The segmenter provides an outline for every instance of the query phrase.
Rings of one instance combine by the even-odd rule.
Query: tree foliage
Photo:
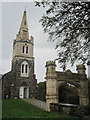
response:
[[[44,27],[44,32],[47,32],[49,35],[49,40],[54,41],[56,41],[56,48],[58,52],[58,56],[57,60],[58,60],[61,66],[62,68],[63,66],[64,69],[67,64],[67,62],[70,62],[72,66],[76,62],[77,62],[85,64],[87,61],[88,53],[90,42],[90,3],[88,2],[49,2],[50,0],[47,2],[36,2],[36,5],[40,7],[41,6],[46,7],[46,12],[42,17],[40,21],[42,25],[43,29]]]
[[[46,82],[40,82],[39,84],[38,82],[37,93],[37,98],[40,100],[45,101],[46,99]]]
[[[59,102],[62,103],[76,104],[79,104],[79,97],[78,92],[76,87],[74,85],[73,87],[67,84],[67,85],[59,87]]]

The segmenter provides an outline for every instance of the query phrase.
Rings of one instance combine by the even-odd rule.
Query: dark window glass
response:
[[[28,45],[26,48],[26,54],[28,54]]]
[[[22,73],[24,73],[24,63],[22,66]]]
[[[24,45],[23,48],[22,52],[24,53]]]
[[[27,74],[27,64],[26,67],[26,71],[25,71]]]

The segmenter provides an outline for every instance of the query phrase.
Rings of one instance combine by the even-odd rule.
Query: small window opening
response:
[[[26,71],[25,71],[27,74],[27,64],[26,67]]]
[[[28,54],[28,45],[26,48],[26,54]]]
[[[24,53],[24,45],[23,48],[22,52]]]
[[[22,66],[22,73],[24,73],[24,63]]]

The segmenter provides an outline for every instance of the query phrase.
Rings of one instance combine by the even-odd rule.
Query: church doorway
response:
[[[24,88],[24,98],[28,98],[27,97],[28,92],[27,94],[27,88],[25,86]]]
[[[22,98],[29,98],[29,87],[23,86],[20,87],[20,92],[19,97]]]

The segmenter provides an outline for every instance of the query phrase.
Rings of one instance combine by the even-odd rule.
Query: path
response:
[[[26,102],[31,104],[35,106],[40,108],[41,109],[46,110],[46,103],[36,99],[21,99],[24,100]]]

